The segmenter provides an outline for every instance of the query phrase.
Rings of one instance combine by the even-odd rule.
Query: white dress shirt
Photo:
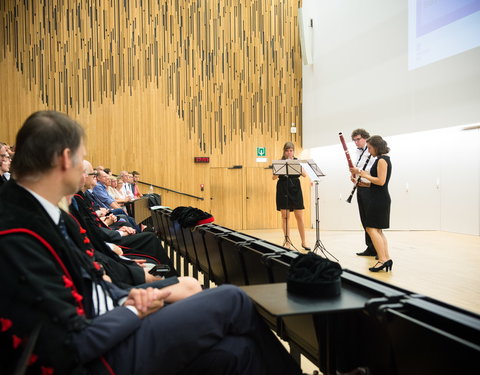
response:
[[[360,169],[361,170],[363,169],[369,172],[376,159],[376,157],[371,157],[366,167],[367,168],[364,168],[366,160],[370,154],[369,153],[367,146],[363,147],[365,148],[357,148],[356,151],[356,157],[354,161],[353,159],[354,166]],[[370,184],[370,181],[362,177],[361,181]]]

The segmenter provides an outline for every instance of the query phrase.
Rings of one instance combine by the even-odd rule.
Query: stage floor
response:
[[[480,237],[476,236],[436,231],[394,231],[386,230],[385,234],[389,243],[389,249],[390,255],[394,262],[392,272],[384,272],[372,273],[367,269],[375,264],[374,258],[357,256],[356,253],[365,249],[363,232],[357,231],[320,231],[320,239],[327,251],[338,259],[342,267],[417,293],[422,294],[461,308],[480,314]],[[241,232],[278,244],[282,245],[284,240],[282,230],[245,230]],[[313,248],[315,242],[315,229],[306,229],[307,244]],[[298,232],[295,226],[290,237],[296,249],[301,249]]]

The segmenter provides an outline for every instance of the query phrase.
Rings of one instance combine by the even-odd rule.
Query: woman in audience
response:
[[[132,199],[125,193],[125,190],[121,188],[123,188],[124,183],[121,177],[117,177],[116,180],[116,185],[114,190],[114,194],[113,198],[121,205],[122,205],[126,202],[128,202]]]
[[[115,194],[115,192],[117,184],[117,180],[115,177],[111,176],[109,178],[109,182],[107,185],[107,191],[110,196],[114,199],[116,199]]]

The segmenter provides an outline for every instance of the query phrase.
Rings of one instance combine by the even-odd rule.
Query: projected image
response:
[[[409,0],[409,70],[415,69],[420,67],[480,46],[480,0]]]

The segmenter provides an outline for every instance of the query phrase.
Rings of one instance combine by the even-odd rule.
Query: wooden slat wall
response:
[[[86,127],[89,156],[94,165],[102,164],[117,172],[123,169],[140,171],[142,180],[191,194],[206,197],[205,202],[168,193],[162,193],[165,203],[173,207],[177,205],[192,205],[208,210],[210,206],[210,167],[229,167],[233,165],[264,168],[265,164],[255,162],[256,147],[266,147],[269,160],[280,158],[282,144],[289,139],[295,142],[300,152],[301,130],[301,60],[297,23],[297,10],[302,1],[262,0],[240,1],[228,0],[203,0],[189,1],[167,0],[86,0],[81,2],[54,0],[25,1],[3,0],[0,5],[0,139],[13,144],[16,132],[28,115],[35,110],[50,109],[66,112]],[[210,165],[194,165],[193,156],[211,156]],[[292,121],[298,126],[298,134],[289,134]],[[200,183],[205,184],[205,192],[200,192]]]

